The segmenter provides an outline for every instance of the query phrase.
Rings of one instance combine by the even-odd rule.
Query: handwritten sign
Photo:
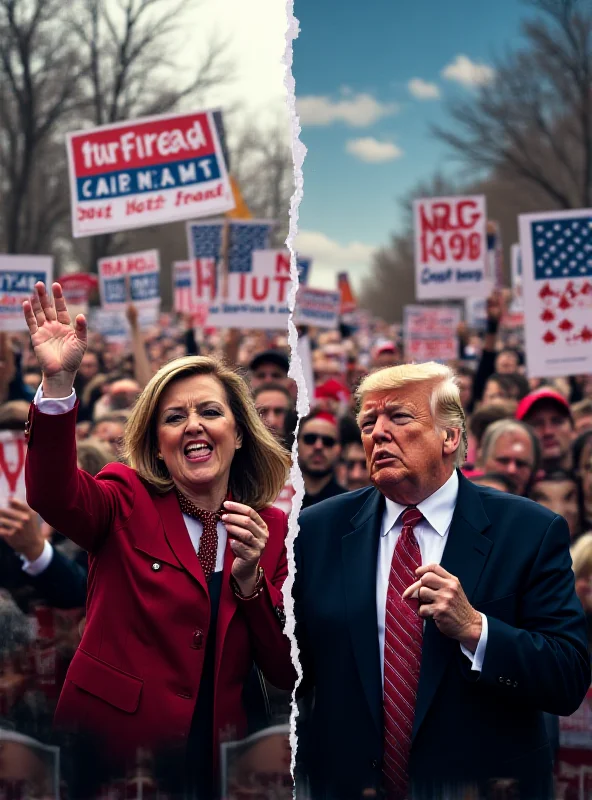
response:
[[[460,320],[461,313],[459,308],[447,307],[432,307],[413,305],[404,306],[404,336],[405,356],[406,360],[418,363],[429,361],[448,361],[458,358],[458,342],[456,333]]]
[[[210,306],[208,325],[217,328],[223,327],[277,330],[287,330],[289,315],[288,296],[291,284],[290,269],[290,252],[282,250],[255,250],[252,255],[250,271],[246,272],[232,272],[227,277],[227,290],[224,294],[221,280],[217,282],[215,296],[210,295]],[[212,282],[208,280],[208,287],[212,287]],[[211,289],[205,289],[207,299],[207,293]]]
[[[158,251],[150,250],[105,258],[98,261],[100,291],[102,307],[107,310],[125,309],[130,302],[139,307],[160,307],[160,268]]]
[[[124,122],[69,134],[67,140],[72,210],[73,237],[93,235],[217,214],[234,208],[234,200],[212,110],[187,114],[168,115]]]
[[[22,302],[27,299],[33,294],[35,283],[41,280],[47,286],[51,286],[53,271],[53,261],[51,257],[45,256],[32,256],[0,255],[0,331],[23,331],[27,329],[22,310]]]
[[[337,291],[327,291],[303,286],[299,286],[293,318],[294,325],[307,325],[316,327],[333,329],[338,326],[341,301],[341,293]]]
[[[489,269],[487,243],[485,198],[481,195],[422,199],[414,201],[416,300],[447,299],[487,296],[493,287],[488,279]]]

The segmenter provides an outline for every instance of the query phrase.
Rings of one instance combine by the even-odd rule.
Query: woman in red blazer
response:
[[[126,464],[109,464],[95,479],[77,467],[75,437],[76,401],[72,386],[87,343],[86,320],[80,315],[72,325],[59,284],[53,284],[53,303],[41,282],[34,296],[22,306],[44,379],[29,413],[26,479],[28,502],[46,521],[90,553],[86,628],[68,672],[56,712],[55,725],[89,734],[117,763],[133,758],[139,747],[158,753],[182,748],[187,755],[190,780],[200,799],[214,796],[217,780],[220,743],[246,734],[246,716],[242,700],[243,687],[255,663],[272,685],[289,691],[297,678],[290,657],[290,643],[284,632],[282,585],[287,574],[285,543],[287,519],[283,512],[270,507],[284,485],[290,458],[260,421],[244,380],[212,358],[182,357],[162,367],[143,391],[128,422],[125,439]]]

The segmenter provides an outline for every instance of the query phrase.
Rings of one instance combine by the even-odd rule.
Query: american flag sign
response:
[[[520,216],[520,241],[524,306],[525,310],[527,365],[529,375],[539,377],[580,374],[592,371],[592,209]]]

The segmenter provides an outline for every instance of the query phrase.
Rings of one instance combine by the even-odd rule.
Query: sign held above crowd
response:
[[[233,209],[235,202],[214,118],[214,111],[210,110],[188,114],[167,115],[117,123],[68,134],[67,140],[72,212],[73,237],[103,234],[217,214]]]
[[[488,295],[493,283],[489,278],[489,261],[487,245],[487,222],[485,198],[481,196],[460,196],[456,197],[425,198],[414,201],[416,300],[453,299]]]

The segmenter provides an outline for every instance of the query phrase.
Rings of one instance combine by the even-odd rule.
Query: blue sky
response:
[[[402,224],[398,201],[419,181],[431,177],[436,170],[454,174],[458,169],[446,148],[430,134],[430,125],[447,122],[446,103],[452,98],[471,94],[479,82],[489,80],[494,56],[521,44],[520,22],[533,13],[522,0],[497,0],[493,3],[480,0],[408,0],[295,0],[294,13],[300,23],[300,35],[294,44],[293,70],[302,128],[301,138],[308,150],[304,165],[304,198],[300,207],[298,249],[314,258],[311,284],[332,287],[336,271],[348,270],[357,285],[367,272],[372,249],[388,243],[390,234]]]

